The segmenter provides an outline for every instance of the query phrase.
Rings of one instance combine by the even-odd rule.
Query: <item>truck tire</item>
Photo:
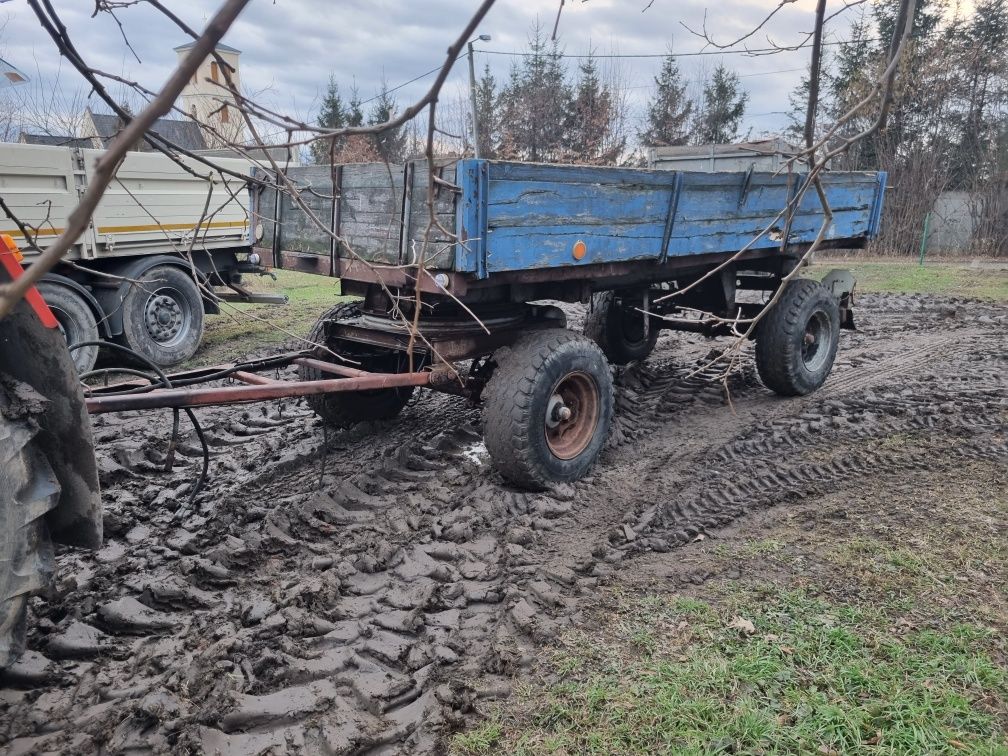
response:
[[[645,359],[651,354],[657,342],[659,330],[651,323],[646,335],[644,329],[645,317],[634,309],[625,305],[622,299],[614,292],[609,291],[594,294],[583,329],[584,334],[597,343],[611,364],[621,365]]]
[[[601,349],[589,338],[565,329],[551,329],[524,334],[510,347],[499,350],[494,357],[496,367],[487,385],[484,412],[484,440],[493,463],[502,476],[520,487],[541,490],[552,483],[574,481],[584,476],[596,461],[607,439],[614,405],[611,370]]]
[[[126,346],[143,355],[159,366],[166,367],[174,365],[192,357],[199,347],[204,331],[204,313],[202,296],[197,285],[186,271],[173,265],[158,265],[141,274],[136,282],[130,286],[122,304],[123,332],[120,340]]]
[[[836,298],[820,282],[797,277],[788,282],[780,298],[758,323],[756,333],[756,362],[759,375],[765,385],[781,396],[794,396],[807,395],[821,386],[829,375],[835,358],[839,339],[839,307]]]
[[[26,614],[28,598],[50,584],[54,567],[53,549],[43,516],[57,505],[60,493],[60,486],[45,456],[37,447],[34,440],[38,429],[33,420],[19,412],[11,412],[11,403],[0,375],[0,669],[7,667],[23,653],[26,633]]]
[[[97,341],[99,337],[98,325],[94,313],[88,303],[79,294],[68,287],[55,282],[43,280],[37,284],[37,288],[59,323],[60,330],[69,345],[80,343]],[[96,344],[76,349],[71,354],[78,373],[85,373],[93,368],[97,360],[99,348]]]
[[[415,386],[386,389],[306,396],[307,403],[326,424],[339,428],[349,427],[360,422],[395,418],[414,395]],[[307,337],[312,343],[327,345],[327,323],[354,318],[360,314],[359,302],[345,302],[336,305],[320,317]],[[380,372],[398,372],[400,357],[399,353],[390,351],[387,356],[377,355],[362,355],[354,358],[360,361],[359,369]],[[300,380],[319,380],[334,377],[313,368],[299,367]],[[314,356],[318,359],[332,361],[332,355],[318,348]]]

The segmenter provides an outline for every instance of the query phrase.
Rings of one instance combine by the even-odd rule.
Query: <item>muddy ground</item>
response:
[[[63,551],[56,595],[35,600],[30,651],[0,686],[0,747],[10,752],[435,753],[490,700],[506,696],[545,642],[590,615],[602,584],[705,580],[705,574],[669,569],[696,541],[751,527],[756,539],[769,511],[798,510],[816,528],[815,498],[878,485],[926,508],[937,474],[952,482],[976,461],[1003,470],[1008,462],[1008,314],[1002,304],[913,295],[865,295],[859,301],[857,332],[844,332],[837,364],[824,389],[804,399],[781,400],[761,386],[750,363],[731,381],[731,402],[703,374],[687,377],[717,343],[678,334],[664,334],[652,359],[618,374],[618,411],[610,444],[590,478],[540,495],[512,490],[491,470],[480,439],[478,411],[461,399],[424,393],[396,421],[329,433],[323,455],[323,430],[304,406],[292,401],[200,412],[213,451],[208,484],[191,508],[186,501],[201,456],[195,436],[185,433],[173,472],[163,473],[170,414],[105,416],[95,422],[106,507],[106,546],[98,553]]]

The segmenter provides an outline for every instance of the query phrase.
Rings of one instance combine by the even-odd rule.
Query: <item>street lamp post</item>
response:
[[[472,114],[472,129],[474,144],[474,156],[480,159],[479,127],[476,92],[476,84],[474,62],[474,55],[473,40],[468,41],[468,59],[470,86],[470,94]],[[490,34],[480,34],[477,39],[486,42],[491,40]]]

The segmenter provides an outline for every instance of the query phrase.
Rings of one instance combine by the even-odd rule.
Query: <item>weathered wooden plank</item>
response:
[[[655,186],[671,186],[675,180],[675,174],[670,171],[659,171],[640,169],[522,163],[499,161],[491,161],[489,167],[489,180],[559,183],[596,183],[610,186],[632,184],[648,187]]]
[[[547,225],[561,225],[566,222],[591,225],[642,223],[663,223],[669,206],[669,188],[603,186],[586,184],[551,184],[490,181],[487,208],[488,226],[492,228],[511,226],[532,227]]]

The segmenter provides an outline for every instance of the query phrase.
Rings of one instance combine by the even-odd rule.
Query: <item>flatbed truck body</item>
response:
[[[101,200],[88,227],[61,264],[45,277],[39,288],[58,317],[67,341],[116,340],[129,346],[163,367],[191,357],[201,341],[204,314],[216,314],[221,300],[242,301],[261,300],[242,289],[242,274],[263,272],[254,262],[249,186],[244,180],[189,158],[174,159],[160,153],[130,151]],[[100,150],[4,143],[0,148],[0,195],[5,207],[0,214],[0,232],[10,235],[23,253],[26,267],[66,227],[68,217],[91,181]],[[213,158],[223,170],[248,175],[252,161],[230,158]],[[92,367],[99,349],[91,347],[74,352],[78,367],[84,372]]]

